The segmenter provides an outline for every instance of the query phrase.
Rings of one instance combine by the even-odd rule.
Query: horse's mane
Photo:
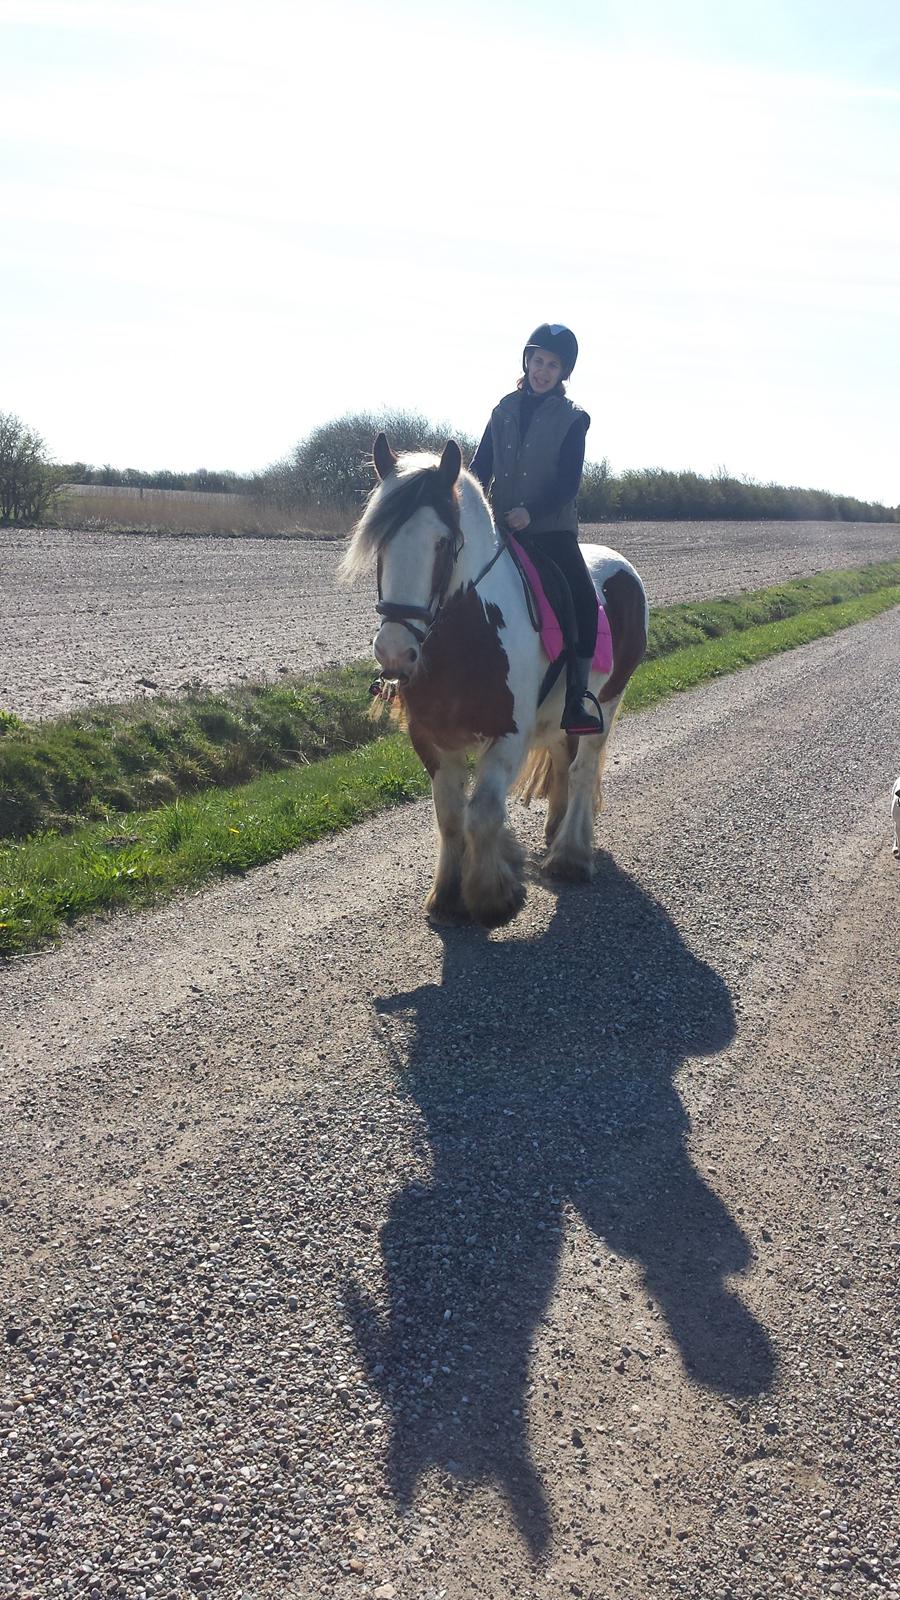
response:
[[[353,531],[349,547],[340,564],[339,573],[343,578],[353,578],[368,568],[381,551],[419,509],[433,509],[458,543],[461,539],[459,497],[456,485],[446,485],[439,473],[439,457],[425,453],[407,453],[400,456],[396,467],[385,480],[376,484],[362,514]]]

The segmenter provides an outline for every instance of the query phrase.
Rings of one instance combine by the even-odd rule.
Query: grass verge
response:
[[[373,812],[425,794],[429,781],[405,736],[396,733],[343,756],[335,756],[307,768],[269,775],[233,790],[211,790],[120,822],[117,828],[94,824],[67,835],[43,834],[0,851],[0,955],[20,955],[56,935],[62,921],[127,904],[144,905],[215,876],[243,872],[358,821]]]
[[[642,663],[627,688],[624,709],[629,712],[645,709],[663,699],[715,677],[727,674],[776,654],[813,641],[873,617],[900,604],[900,582],[839,604],[831,604],[778,621],[742,629],[719,638],[678,649]]]
[[[900,561],[871,563],[865,567],[824,572],[759,591],[750,591],[726,598],[684,603],[661,609],[651,615],[647,660],[654,660],[673,651],[812,611],[834,606],[866,594],[874,593],[900,583]]]
[[[428,779],[404,735],[393,734],[342,755],[332,755],[310,765],[268,775],[234,789],[210,790],[143,813],[90,824],[64,836],[50,831],[0,850],[0,957],[23,954],[56,935],[62,922],[125,904],[146,904],[217,875],[244,872],[384,808],[427,793]],[[833,604],[676,650],[641,665],[629,686],[624,711],[643,709],[679,691],[871,618],[900,604],[900,581],[841,604]]]
[[[64,832],[84,821],[107,821],[113,814],[138,812],[211,787],[230,787],[270,771],[311,763],[371,742],[380,732],[369,716],[366,688],[374,672],[371,663],[358,662],[314,680],[285,680],[278,684],[235,687],[212,695],[199,689],[176,699],[167,697],[121,705],[101,705],[40,725],[0,728],[0,838],[24,838],[48,826]]]

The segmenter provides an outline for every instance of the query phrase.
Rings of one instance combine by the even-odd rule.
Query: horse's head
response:
[[[373,642],[373,652],[386,677],[406,682],[414,675],[420,661],[423,642],[448,591],[462,540],[456,485],[462,465],[458,443],[449,440],[440,459],[426,455],[396,455],[382,432],[374,442],[373,457],[378,482],[355,531],[341,570],[351,576],[376,559],[378,574],[378,602],[376,610],[384,620]]]

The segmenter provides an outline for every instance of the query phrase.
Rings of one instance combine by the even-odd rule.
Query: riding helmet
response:
[[[558,323],[545,323],[538,326],[530,336],[523,351],[523,371],[527,370],[527,359],[530,352],[536,348],[546,349],[558,357],[563,366],[562,379],[568,378],[572,371],[577,360],[578,346],[574,333],[565,325]]]

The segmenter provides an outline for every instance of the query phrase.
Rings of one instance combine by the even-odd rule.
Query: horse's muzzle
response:
[[[385,622],[373,641],[373,652],[384,677],[404,682],[414,673],[420,657],[420,648],[410,635],[409,631],[400,624],[393,622]]]

